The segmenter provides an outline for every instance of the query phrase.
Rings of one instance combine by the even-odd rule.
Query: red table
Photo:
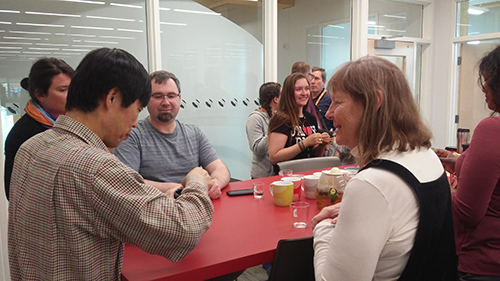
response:
[[[290,208],[274,206],[269,189],[266,189],[263,199],[256,199],[251,195],[231,197],[226,195],[227,190],[247,189],[252,188],[252,182],[264,182],[267,187],[272,181],[280,180],[279,176],[271,177],[230,183],[224,190],[220,199],[213,200],[214,214],[212,225],[192,252],[187,255],[184,259],[177,263],[172,262],[163,257],[149,254],[132,245],[125,245],[124,258],[122,268],[122,280],[203,280],[234,272],[272,261],[274,256],[278,241],[282,239],[312,236],[312,228],[309,224],[305,229],[297,229],[292,226]],[[311,203],[308,215],[310,221],[319,211],[314,200],[305,199],[303,192],[301,199]],[[305,172],[300,174],[311,174],[319,170]]]

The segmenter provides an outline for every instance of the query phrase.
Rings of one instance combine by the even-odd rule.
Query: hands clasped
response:
[[[325,207],[320,211],[320,213],[313,217],[312,222],[312,224],[313,230],[317,224],[323,220],[327,219],[331,219],[331,223],[334,224],[337,222],[339,212],[341,205],[341,203],[337,203],[337,204]]]
[[[441,149],[435,149],[434,151],[437,155],[441,161],[446,171],[453,174],[455,171],[455,164],[460,154]]]
[[[324,132],[325,133],[315,133],[310,135],[303,141],[306,147],[318,145],[323,145],[330,144],[333,140],[328,133]]]

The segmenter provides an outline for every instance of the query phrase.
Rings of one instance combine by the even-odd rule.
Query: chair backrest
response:
[[[284,280],[291,281],[315,281],[313,258],[314,256],[313,241],[313,237],[307,237],[303,238],[285,239],[279,241],[272,265],[269,281],[280,281]]]
[[[299,172],[319,169],[326,168],[330,168],[341,165],[341,162],[339,158],[335,156],[330,156],[326,157],[319,157],[299,159],[280,162],[278,165],[281,169],[290,169],[294,172]]]

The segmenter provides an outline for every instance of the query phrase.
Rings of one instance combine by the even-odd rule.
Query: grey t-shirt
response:
[[[184,124],[176,120],[177,125],[175,131],[170,134],[163,133],[154,128],[147,118],[140,121],[137,128],[133,129],[130,136],[112,151],[122,162],[138,172],[146,179],[161,182],[175,182],[180,183],[187,173],[196,167],[200,166],[205,167],[219,158],[206,136],[197,126],[189,124]]]

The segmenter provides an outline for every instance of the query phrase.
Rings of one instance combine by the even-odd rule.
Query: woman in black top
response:
[[[17,121],[6,138],[5,147],[5,167],[4,180],[6,197],[9,198],[9,193],[11,176],[15,155],[20,146],[28,139],[37,134],[51,128],[58,116],[65,113],[65,108],[67,92],[70,82],[74,72],[73,68],[64,61],[56,58],[41,58],[32,65],[28,78],[24,78],[21,82],[21,86],[29,92],[31,99],[27,104],[25,109],[26,114]]]
[[[311,98],[308,79],[302,73],[293,73],[286,78],[284,82],[277,112],[273,116],[270,121],[269,128],[269,156],[271,161],[275,166],[275,172],[279,171],[276,164],[283,161],[321,156],[324,152],[325,148],[332,141],[328,133],[319,133],[319,128],[315,117],[306,110]]]

